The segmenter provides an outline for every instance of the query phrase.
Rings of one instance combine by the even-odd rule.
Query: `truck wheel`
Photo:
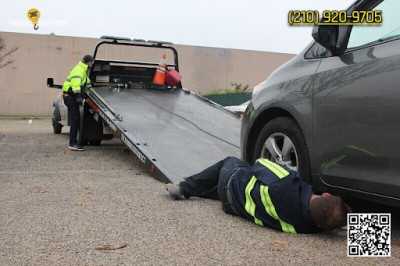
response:
[[[310,161],[307,146],[302,132],[296,121],[288,117],[279,117],[272,120],[265,125],[258,136],[253,157],[254,161],[259,158],[266,158],[281,165],[285,166],[292,170],[299,172],[305,182],[311,184],[312,180],[311,176]]]
[[[90,110],[90,106],[85,102],[84,106],[79,106],[80,114],[80,126],[78,132],[78,143],[81,145],[99,145],[101,142],[103,134],[103,124],[102,119],[96,120]]]
[[[105,140],[109,140],[113,138],[115,136],[112,134],[103,134],[103,137],[101,137]]]
[[[60,134],[62,130],[62,128],[63,126],[57,121],[53,118],[52,121],[53,128],[53,132],[56,134]]]
[[[94,140],[87,142],[90,144],[88,145],[96,146],[100,145],[102,140]]]

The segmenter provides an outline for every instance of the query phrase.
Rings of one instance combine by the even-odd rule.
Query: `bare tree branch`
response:
[[[6,50],[6,44],[4,40],[0,37],[0,69],[5,67],[8,65],[13,63],[14,61],[14,59],[7,58],[17,50],[18,50],[18,47],[14,47],[11,49],[7,51]]]

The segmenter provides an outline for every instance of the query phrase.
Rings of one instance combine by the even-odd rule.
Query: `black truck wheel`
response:
[[[60,134],[62,130],[62,126],[63,127],[58,121],[57,122],[55,118],[52,119],[53,132],[56,134]]]
[[[307,146],[302,132],[298,124],[294,119],[287,117],[279,117],[272,120],[265,125],[258,136],[254,151],[253,159],[255,160],[259,158],[266,158],[281,165],[285,166],[292,170],[296,171],[300,173],[304,181],[311,184],[312,181],[311,176],[310,161]]]
[[[78,143],[81,145],[100,145],[102,140],[103,132],[103,123],[101,119],[95,120],[93,113],[89,110],[89,106],[86,102],[84,105],[79,107],[80,111],[80,126],[78,132]]]
[[[93,141],[88,141],[89,145],[96,146],[100,145],[102,140],[91,140]]]

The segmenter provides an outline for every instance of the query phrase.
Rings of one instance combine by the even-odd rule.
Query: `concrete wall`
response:
[[[24,34],[0,32],[0,36],[5,40],[7,48],[20,47],[11,57],[15,60],[13,64],[0,69],[0,115],[51,115],[53,110],[52,103],[59,91],[46,86],[46,77],[53,77],[56,84],[62,84],[72,67],[86,54],[92,54],[94,46],[100,39],[30,34]],[[282,64],[295,55],[232,49],[203,47],[180,45],[173,45],[178,51],[180,67],[180,72],[183,76],[182,83],[185,88],[201,94],[220,88],[231,88],[230,82],[236,82],[244,85],[249,84],[251,88],[267,78],[269,74]]]

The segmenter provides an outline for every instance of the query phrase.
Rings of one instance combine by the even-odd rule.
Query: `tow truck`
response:
[[[89,76],[92,82],[92,87],[88,87],[83,90],[84,101],[80,108],[81,122],[78,135],[79,144],[99,145],[103,139],[119,137],[151,174],[160,181],[178,183],[185,178],[198,172],[219,160],[229,156],[240,157],[240,116],[205,98],[183,87],[181,81],[174,87],[165,85],[161,86],[152,83],[159,61],[155,60],[143,60],[143,58],[161,58],[163,53],[168,53],[166,66],[179,72],[178,53],[171,43],[156,41],[148,41],[117,37],[103,36],[96,45],[93,53],[94,63],[89,72]],[[60,133],[63,123],[62,98],[60,94],[54,103],[53,129],[55,133]],[[47,78],[47,87],[61,88],[61,84],[57,86],[52,78]],[[129,58],[118,58],[125,49],[129,49]]]

